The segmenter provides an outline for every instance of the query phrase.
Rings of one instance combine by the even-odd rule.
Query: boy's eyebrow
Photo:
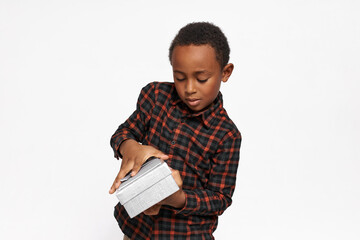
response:
[[[195,73],[196,75],[201,74],[211,74],[211,72],[204,70],[200,71],[196,71]],[[172,72],[176,73],[185,74],[185,73],[178,70],[175,70]]]

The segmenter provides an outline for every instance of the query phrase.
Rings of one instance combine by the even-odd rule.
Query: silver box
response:
[[[171,174],[171,171],[166,163],[160,159],[154,158],[145,163],[140,170],[135,176],[131,177],[128,174],[123,180],[116,192],[116,195],[120,202],[125,208],[130,217],[132,218],[136,216],[140,213],[164,199],[179,190],[179,188]]]

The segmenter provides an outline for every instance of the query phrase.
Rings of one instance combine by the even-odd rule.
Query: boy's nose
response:
[[[191,94],[196,93],[196,88],[195,84],[196,85],[194,81],[190,79],[189,79],[186,84],[185,90],[187,94]]]

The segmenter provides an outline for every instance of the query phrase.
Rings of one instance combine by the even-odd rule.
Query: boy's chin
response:
[[[213,105],[213,103],[205,107],[201,106],[197,106],[195,107],[187,105],[188,107],[191,111],[191,112],[196,113],[202,112],[205,111]]]

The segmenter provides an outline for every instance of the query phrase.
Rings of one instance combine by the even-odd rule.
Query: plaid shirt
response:
[[[111,139],[111,145],[117,158],[121,157],[118,150],[121,143],[125,140],[131,138],[145,145],[152,145],[169,156],[167,163],[171,168],[179,170],[183,180],[183,188],[186,198],[185,206],[181,209],[176,209],[169,206],[163,206],[157,216],[148,216],[142,213],[133,219],[129,218],[123,206],[119,203],[115,208],[114,214],[123,232],[132,239],[138,240],[143,239],[214,239],[212,234],[217,226],[218,218],[231,203],[231,199],[235,186],[241,139],[240,133],[234,124],[229,118],[223,106],[221,92],[217,97],[211,107],[199,113],[192,113],[178,96],[173,83],[160,83],[154,82],[143,88],[139,97],[136,110],[117,130]]]

